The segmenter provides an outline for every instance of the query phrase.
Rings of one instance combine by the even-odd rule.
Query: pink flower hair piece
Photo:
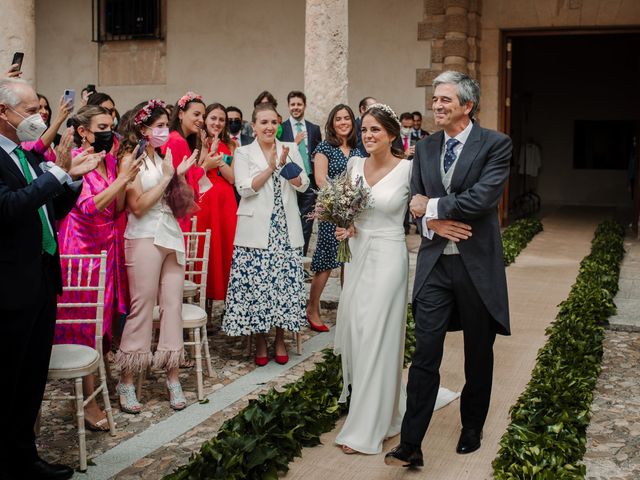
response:
[[[187,104],[192,101],[197,100],[202,101],[202,97],[196,93],[192,92],[193,91],[188,91],[186,94],[179,99],[177,104],[180,109],[184,109]]]
[[[150,99],[147,103],[143,108],[139,110],[135,116],[134,121],[135,125],[139,126],[149,119],[153,111],[157,108],[166,108],[166,104],[162,100],[154,99]]]

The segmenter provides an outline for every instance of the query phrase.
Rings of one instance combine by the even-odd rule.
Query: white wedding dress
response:
[[[344,386],[340,401],[346,401],[351,384],[351,396],[349,412],[343,427],[336,439],[336,443],[366,454],[377,454],[381,452],[384,439],[399,434],[406,405],[406,393],[402,378],[408,287],[408,252],[406,247],[403,222],[410,195],[409,186],[412,162],[404,160],[371,188],[374,206],[362,214],[355,224],[357,234],[349,240],[353,260],[345,264],[344,284],[339,303],[334,352],[342,356]],[[354,181],[359,176],[364,178],[363,169],[366,159],[354,156],[347,167]],[[457,398],[459,394],[440,387],[435,409],[440,408]]]

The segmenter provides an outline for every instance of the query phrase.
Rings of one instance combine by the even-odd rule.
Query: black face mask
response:
[[[241,131],[242,127],[242,121],[239,119],[234,119],[229,121],[229,130],[232,135],[236,135]]]
[[[110,152],[113,146],[114,142],[114,136],[112,131],[103,131],[99,132],[93,132],[95,139],[91,145],[94,149],[94,153],[106,152]]]

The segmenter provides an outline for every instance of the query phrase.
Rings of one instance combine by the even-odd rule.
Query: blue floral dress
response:
[[[330,270],[340,267],[342,264],[336,261],[338,242],[335,237],[335,225],[327,222],[319,222],[316,249],[312,259],[311,268],[312,272],[318,272]],[[350,149],[348,159],[344,154],[340,148],[332,146],[327,141],[322,141],[316,148],[313,154],[320,153],[324,154],[328,160],[328,178],[335,178],[345,171],[349,159],[354,156],[363,156],[359,149],[355,147]]]
[[[223,324],[223,330],[227,335],[235,336],[269,332],[273,326],[292,331],[299,331],[306,322],[306,293],[301,258],[303,249],[290,247],[279,173],[277,170],[272,176],[274,191],[274,205],[268,239],[268,248],[264,249],[235,246],[234,249]]]

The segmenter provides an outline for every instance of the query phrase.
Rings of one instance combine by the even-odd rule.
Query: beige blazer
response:
[[[233,163],[236,189],[242,197],[237,210],[237,224],[234,245],[245,247],[266,249],[268,245],[268,237],[274,203],[273,179],[269,178],[266,182],[258,191],[254,191],[251,185],[254,178],[268,167],[267,161],[257,140],[248,145],[242,146],[236,149]],[[301,187],[295,187],[282,177],[277,177],[280,182],[290,243],[291,247],[304,247],[304,241],[297,199],[296,191],[302,192],[306,191],[309,185],[309,179],[304,170],[303,160],[295,143],[275,141],[278,157],[284,144],[289,147],[289,157],[303,169],[300,175],[302,182]]]

